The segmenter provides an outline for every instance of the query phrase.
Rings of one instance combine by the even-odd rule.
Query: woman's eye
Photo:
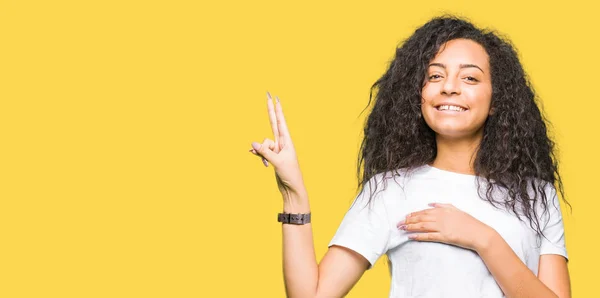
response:
[[[437,74],[436,74],[429,76],[430,81],[432,79],[437,79],[441,78],[441,76]]]
[[[471,82],[477,82],[479,81],[475,78],[471,76],[466,76],[468,77],[464,78]]]

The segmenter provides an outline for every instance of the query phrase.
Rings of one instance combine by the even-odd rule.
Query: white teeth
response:
[[[438,107],[438,110],[442,111],[446,110],[459,111],[459,112],[466,111],[466,109],[457,106],[447,105],[442,105]]]

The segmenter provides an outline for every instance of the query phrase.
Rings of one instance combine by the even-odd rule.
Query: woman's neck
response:
[[[436,137],[437,147],[437,155],[431,166],[444,170],[464,174],[475,175],[474,167],[474,163],[479,146],[481,142],[482,136],[477,136],[469,138],[457,139],[450,139],[439,136]]]

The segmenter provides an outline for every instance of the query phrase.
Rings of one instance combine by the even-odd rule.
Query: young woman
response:
[[[392,279],[390,297],[571,297],[562,218],[555,183],[563,193],[552,141],[548,137],[545,122],[535,101],[535,95],[512,46],[492,32],[479,29],[467,21],[452,16],[434,18],[419,28],[397,50],[388,70],[371,88],[377,91],[373,108],[366,122],[358,166],[360,192],[344,218],[321,262],[316,261],[311,230],[309,202],[294,148],[279,100],[274,105],[269,94],[267,106],[275,139],[252,143],[252,153],[262,158],[266,167],[270,162],[275,168],[277,185],[283,196],[283,256],[285,285],[288,297],[341,297],[346,295],[363,274],[383,253],[388,255]]]

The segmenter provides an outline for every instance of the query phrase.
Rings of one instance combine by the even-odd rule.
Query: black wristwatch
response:
[[[311,222],[311,213],[301,214],[279,213],[278,216],[278,222],[281,222],[285,224],[292,224],[301,225],[306,224]]]

